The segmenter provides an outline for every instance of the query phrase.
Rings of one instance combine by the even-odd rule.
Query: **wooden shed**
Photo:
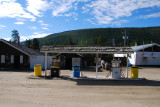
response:
[[[6,41],[7,40],[1,39],[0,40],[0,69],[29,69],[30,67],[30,60],[31,56],[44,56],[44,54],[36,50],[28,48],[22,45]]]

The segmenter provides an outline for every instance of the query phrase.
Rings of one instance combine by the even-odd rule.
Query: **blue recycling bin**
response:
[[[80,66],[78,65],[73,65],[73,77],[80,77]]]

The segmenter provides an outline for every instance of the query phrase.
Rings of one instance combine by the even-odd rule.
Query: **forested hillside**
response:
[[[144,28],[105,28],[86,29],[76,30],[72,31],[68,31],[60,33],[52,34],[40,39],[39,38],[40,44],[40,46],[47,45],[80,45],[82,46],[91,45],[112,46],[123,46],[124,44],[124,40],[123,38],[125,30],[126,29],[126,34],[128,37],[128,41],[127,39],[126,44],[127,46],[131,46],[135,45],[135,41],[138,45],[145,43],[151,43],[152,40],[152,42],[160,44],[160,27],[148,27]]]

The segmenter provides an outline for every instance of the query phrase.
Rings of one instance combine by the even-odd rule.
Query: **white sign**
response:
[[[81,63],[81,58],[72,58],[72,66],[75,65],[80,65]]]

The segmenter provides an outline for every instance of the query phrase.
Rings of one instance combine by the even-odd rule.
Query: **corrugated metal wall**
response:
[[[34,65],[37,64],[41,64],[42,65],[42,69],[45,69],[45,56],[31,56],[30,59],[30,69],[34,69]],[[47,69],[50,69],[51,59],[54,57],[52,56],[47,56]]]

